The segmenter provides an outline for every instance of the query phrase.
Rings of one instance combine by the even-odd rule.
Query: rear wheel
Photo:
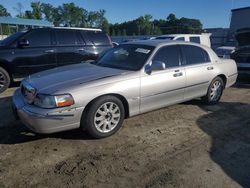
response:
[[[217,104],[219,101],[223,93],[224,88],[224,84],[223,80],[219,77],[216,77],[211,83],[208,89],[207,95],[202,98],[203,101],[207,104],[214,105],[212,104]]]
[[[0,68],[0,93],[4,92],[10,85],[10,77],[7,71],[1,67]]]
[[[86,112],[86,113],[83,120],[83,124],[86,128],[88,132],[92,137],[97,138],[102,138],[110,136],[119,130],[122,125],[124,118],[125,114],[124,107],[121,101],[117,98],[113,96],[105,96],[100,98],[93,102],[93,103]]]

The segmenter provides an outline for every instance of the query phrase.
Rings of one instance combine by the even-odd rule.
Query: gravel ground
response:
[[[128,119],[124,123],[122,129],[111,137],[99,140],[92,139],[84,132],[76,130],[50,135],[37,135],[26,128],[19,121],[15,121],[10,108],[12,92],[16,89],[12,88],[0,95],[0,188],[5,187],[98,187],[216,187],[250,187],[250,84],[247,78],[248,83],[241,83],[225,91],[221,102],[214,106],[204,106],[198,99],[185,103],[172,106]]]

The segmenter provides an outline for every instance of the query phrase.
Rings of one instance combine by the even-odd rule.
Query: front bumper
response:
[[[13,96],[13,109],[14,115],[20,119],[22,123],[35,132],[45,134],[58,132],[79,128],[80,124],[82,113],[84,109],[83,107],[80,108],[70,107],[54,109],[43,109],[26,103],[20,91],[20,89],[17,89]]]

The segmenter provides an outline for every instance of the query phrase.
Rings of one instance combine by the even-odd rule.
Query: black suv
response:
[[[235,36],[237,43],[237,47],[234,53],[231,54],[231,58],[235,60],[237,64],[238,69],[238,73],[242,75],[250,75],[250,28],[245,28],[238,30],[235,35]]]
[[[39,28],[31,30],[18,32],[8,37],[0,42],[0,93],[7,89],[11,82],[18,81],[31,74],[60,66],[78,63],[96,59],[100,53],[112,47],[112,44],[109,36],[98,29],[61,28]]]

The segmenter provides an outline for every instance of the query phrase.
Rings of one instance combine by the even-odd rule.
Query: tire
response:
[[[11,81],[10,82],[10,77],[7,71],[1,67],[0,68],[0,93],[4,92],[10,85]]]
[[[213,105],[218,103],[223,93],[223,92],[225,85],[223,81],[220,77],[216,77],[216,79],[215,77],[209,86],[206,96],[202,97],[202,99],[204,103],[209,105]]]
[[[125,112],[123,104],[119,99],[113,96],[105,96],[95,100],[86,111],[82,119],[82,124],[84,129],[85,127],[86,129],[91,136],[95,138],[104,138],[112,135],[119,130],[122,125],[125,116]]]

